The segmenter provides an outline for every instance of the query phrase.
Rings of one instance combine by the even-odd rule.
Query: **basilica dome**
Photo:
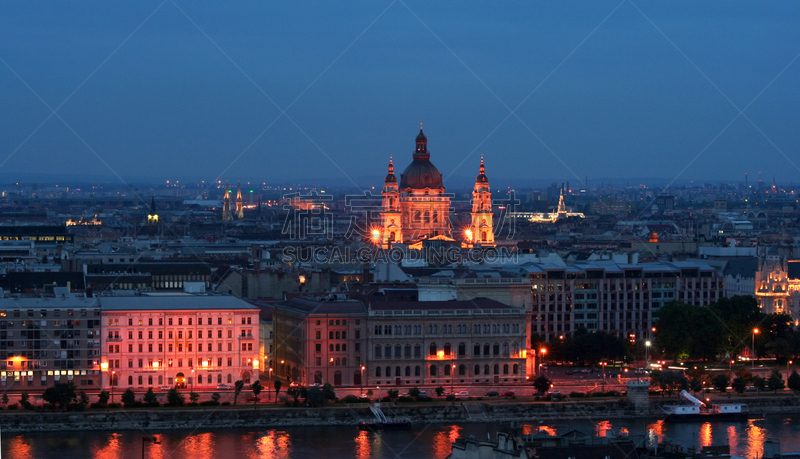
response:
[[[412,162],[401,175],[400,189],[423,189],[427,188],[434,189],[443,189],[442,175],[434,165],[430,162],[430,155],[427,149],[427,139],[421,128],[420,132],[416,139],[416,149],[414,153]]]

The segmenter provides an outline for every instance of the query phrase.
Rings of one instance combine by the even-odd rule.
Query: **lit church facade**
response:
[[[411,163],[400,176],[399,183],[394,173],[394,166],[391,157],[382,193],[381,229],[378,236],[382,247],[387,248],[396,243],[410,244],[427,239],[455,241],[454,238],[463,239],[466,244],[494,245],[491,193],[482,158],[473,194],[473,203],[471,223],[468,229],[454,233],[450,218],[451,203],[450,196],[446,194],[441,174],[430,160],[430,153],[427,148],[427,137],[420,128]]]

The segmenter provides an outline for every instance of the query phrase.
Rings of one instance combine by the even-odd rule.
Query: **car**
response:
[[[515,395],[516,394],[512,391],[507,391],[500,394],[504,397],[514,397]]]
[[[420,390],[419,393],[418,397],[426,397],[428,396],[427,391],[423,390]]]
[[[549,393],[549,395],[559,395],[561,394],[559,390],[557,389],[555,390],[551,390]]]
[[[252,396],[246,399],[247,402],[257,402],[261,400],[260,397]]]
[[[499,392],[497,391],[490,391],[485,393],[485,396],[490,397],[498,396],[499,394]]]
[[[230,389],[231,387],[229,385],[225,384],[219,384],[217,387],[217,389],[222,390]]]
[[[162,391],[168,391],[172,389],[172,386],[164,385],[162,387],[161,385],[159,389]]]
[[[759,390],[756,387],[750,386],[745,389],[746,392],[756,392]]]
[[[468,392],[469,391],[460,391],[455,394],[455,397],[468,397],[470,396]]]

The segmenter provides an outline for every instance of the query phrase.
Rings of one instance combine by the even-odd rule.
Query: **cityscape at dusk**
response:
[[[20,458],[254,457],[619,458],[781,458],[800,452],[800,166],[800,84],[800,7],[793,2],[658,3],[633,1],[489,4],[429,4],[417,1],[193,4],[172,0],[149,0],[126,5],[89,2],[70,4],[21,3],[0,5],[0,351],[0,456]]]

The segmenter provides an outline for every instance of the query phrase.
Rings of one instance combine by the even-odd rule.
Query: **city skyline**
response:
[[[446,186],[457,188],[474,175],[482,153],[493,182],[522,187],[550,181],[597,184],[610,178],[624,181],[644,177],[680,185],[694,180],[742,182],[747,171],[752,185],[761,171],[765,181],[792,182],[796,170],[797,108],[798,51],[797,6],[788,2],[755,7],[737,1],[721,10],[705,5],[684,5],[679,9],[622,1],[550,5],[463,5],[459,8],[400,1],[339,6],[275,4],[200,8],[175,2],[145,2],[132,6],[88,4],[42,9],[32,5],[7,5],[0,21],[0,92],[5,130],[0,135],[0,177],[85,177],[119,185],[147,179],[275,181],[326,180],[364,190],[379,186],[390,155],[401,168],[411,160],[412,140],[421,118],[430,140],[431,160],[440,168]]]

